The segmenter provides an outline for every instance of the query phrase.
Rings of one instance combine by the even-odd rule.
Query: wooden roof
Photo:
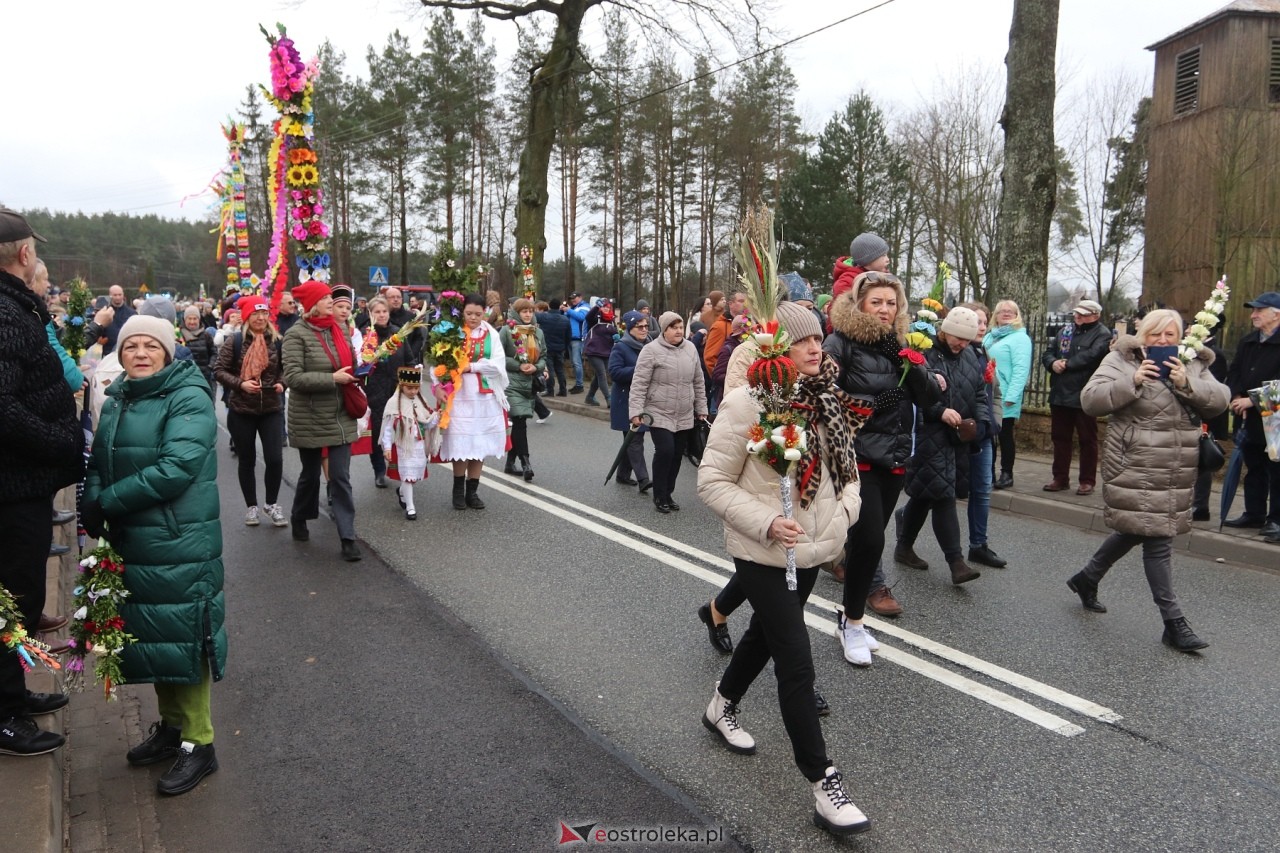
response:
[[[1147,50],[1153,51],[1192,32],[1202,29],[1222,19],[1232,16],[1280,16],[1280,0],[1236,0],[1196,22],[1153,44],[1148,46]]]

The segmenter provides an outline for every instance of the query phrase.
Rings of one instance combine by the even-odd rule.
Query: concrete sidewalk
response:
[[[38,719],[45,728],[67,732],[78,741],[74,751],[65,747],[51,754],[29,758],[0,757],[0,790],[6,790],[6,849],[18,851],[133,851],[161,849],[150,777],[129,773],[120,756],[143,737],[140,720],[154,718],[154,700],[149,691],[125,687],[121,689],[121,701],[107,703],[93,690],[74,695],[67,709]],[[1025,452],[1017,458],[1014,487],[993,492],[991,503],[993,510],[1064,524],[1097,533],[1106,533],[1100,488],[1087,497],[1070,491],[1047,493],[1041,487],[1051,479],[1049,457]],[[1174,540],[1177,550],[1205,558],[1222,560],[1280,574],[1280,546],[1265,542],[1252,530],[1218,530],[1217,489],[1210,502],[1213,521],[1195,523],[1192,531]],[[46,613],[67,613],[76,563],[73,526],[55,528],[55,541],[73,545],[72,555],[52,559]],[[587,416],[608,423],[609,408],[585,406],[579,396],[546,399],[552,411]],[[71,838],[69,814],[100,816],[89,823],[101,829],[94,837]],[[61,678],[42,670],[27,679],[32,690],[49,691],[61,689]],[[56,502],[59,507],[73,507],[75,492],[66,489]]]

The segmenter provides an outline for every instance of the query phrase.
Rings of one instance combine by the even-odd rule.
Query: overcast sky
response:
[[[326,37],[348,56],[347,74],[364,76],[363,58],[370,43],[380,48],[397,27],[416,44],[425,28],[424,14],[412,0],[267,0],[246,5],[210,0],[127,0],[117,3],[83,0],[29,0],[4,4],[5,64],[11,70],[11,95],[0,150],[0,203],[20,209],[43,207],[61,211],[154,213],[166,217],[199,218],[209,210],[208,193],[179,205],[179,200],[200,193],[225,163],[226,148],[217,126],[236,110],[246,86],[269,80],[267,45],[257,26],[284,22],[304,57],[310,57]],[[906,110],[923,100],[941,77],[961,66],[1001,67],[1006,48],[1013,0],[891,0],[889,4],[791,45],[786,52],[798,79],[797,106],[813,132],[858,89],[866,89],[884,106]],[[1153,57],[1144,47],[1221,8],[1226,0],[1061,0],[1058,65],[1076,80],[1115,69],[1150,77]],[[790,39],[876,5],[878,0],[773,0]],[[513,41],[511,24],[487,22],[503,62]]]

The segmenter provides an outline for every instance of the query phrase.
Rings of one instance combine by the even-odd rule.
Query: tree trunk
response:
[[[1024,312],[1042,312],[1047,302],[1048,246],[1056,193],[1056,159],[1054,133],[1055,69],[1059,0],[1015,0],[1007,57],[1007,97],[1001,121],[1005,134],[1004,164],[991,292],[995,297],[1015,299]]]
[[[564,0],[557,13],[557,31],[539,69],[530,80],[529,123],[525,146],[520,158],[518,199],[516,218],[516,246],[530,245],[533,255],[532,263],[535,285],[541,287],[543,260],[546,247],[545,220],[548,197],[548,170],[555,142],[562,94],[566,85],[571,85],[570,71],[578,53],[580,27],[585,10],[592,4],[590,0]]]

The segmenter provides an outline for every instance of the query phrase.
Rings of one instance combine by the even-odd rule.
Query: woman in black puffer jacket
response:
[[[904,287],[895,275],[874,272],[859,274],[851,288],[832,301],[830,315],[834,332],[826,338],[823,349],[836,359],[840,368],[839,386],[875,410],[856,437],[855,444],[863,504],[859,519],[848,532],[845,566],[844,613],[840,620],[840,635],[846,659],[856,665],[869,666],[874,642],[863,628],[862,621],[869,591],[884,548],[885,528],[903,487],[906,465],[912,449],[913,405],[932,406],[939,398],[937,385],[924,366],[905,366],[901,356],[908,325],[908,306]],[[888,595],[887,587],[881,584],[876,593]]]
[[[994,434],[984,378],[984,363],[969,344],[979,336],[979,322],[974,310],[958,306],[952,309],[940,326],[936,344],[927,353],[928,366],[946,381],[940,402],[919,407],[916,450],[908,465],[906,489],[909,499],[904,509],[895,560],[909,567],[924,570],[929,566],[914,553],[913,545],[930,511],[933,515],[933,530],[950,568],[953,584],[959,585],[981,576],[963,560],[956,504],[957,498],[967,497],[969,486],[969,441],[986,441]],[[962,442],[959,429],[965,419],[974,419],[977,435]]]

